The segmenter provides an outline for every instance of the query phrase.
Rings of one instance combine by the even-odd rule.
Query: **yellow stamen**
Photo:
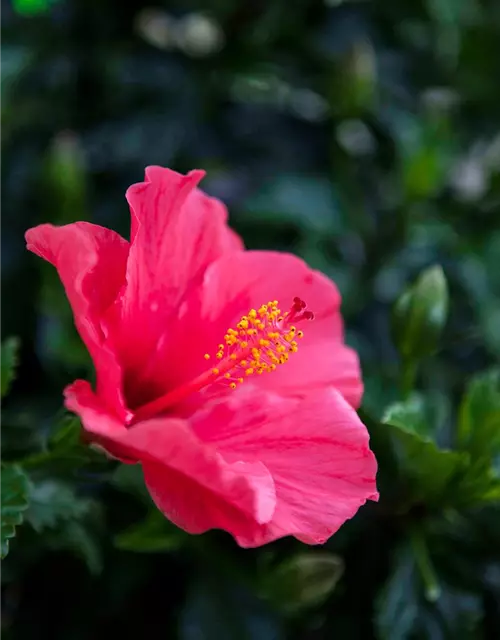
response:
[[[275,371],[277,366],[287,363],[290,354],[298,352],[298,344],[296,338],[301,339],[304,335],[302,331],[297,331],[296,326],[290,326],[287,322],[287,318],[301,320],[303,315],[302,311],[305,307],[305,303],[296,298],[292,307],[288,313],[282,313],[276,300],[263,304],[257,309],[250,309],[247,315],[242,316],[234,328],[228,328],[224,338],[224,343],[219,345],[215,356],[220,362],[217,368],[211,370],[212,374],[216,376],[222,375],[225,380],[230,380],[229,386],[232,390],[237,386],[235,380],[241,383],[245,380],[242,374],[247,377],[255,374],[259,375]],[[204,358],[208,360],[211,356],[205,353]]]

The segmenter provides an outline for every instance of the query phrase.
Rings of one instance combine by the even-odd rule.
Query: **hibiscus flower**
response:
[[[367,431],[355,412],[363,393],[357,354],[344,344],[339,294],[333,282],[292,255],[263,251],[246,251],[239,237],[227,225],[226,207],[196,188],[205,172],[193,171],[185,176],[161,167],[148,167],[144,181],[129,188],[126,195],[131,211],[130,242],[111,230],[82,221],[59,227],[45,223],[26,232],[27,248],[56,266],[73,310],[76,326],[97,370],[95,391],[87,381],[78,380],[65,389],[65,406],[80,417],[86,437],[123,462],[141,463],[147,488],[159,509],[175,524],[193,534],[216,528],[228,531],[241,546],[254,547],[289,534],[310,545],[324,542],[369,499],[376,500],[376,461],[369,448]]]

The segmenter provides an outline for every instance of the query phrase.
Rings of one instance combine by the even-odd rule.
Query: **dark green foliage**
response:
[[[2,343],[1,354],[1,397],[3,398],[8,392],[15,374],[15,370],[18,362],[19,341],[15,338],[8,338]]]
[[[20,0],[2,4],[2,556],[2,631],[8,640],[134,638],[149,635],[178,640],[372,640],[476,640],[500,637],[500,95],[500,13],[495,1],[467,0],[412,1],[298,0],[124,3],[117,0]],[[119,465],[84,444],[78,421],[62,414],[62,388],[78,377],[92,379],[91,361],[77,334],[62,287],[53,269],[24,250],[23,233],[40,222],[63,224],[84,218],[128,234],[127,185],[141,180],[147,164],[160,164],[184,171],[200,166],[209,172],[202,188],[228,203],[232,224],[249,247],[293,251],[335,280],[342,294],[348,342],[359,351],[366,385],[362,412],[379,464],[380,503],[367,505],[320,550],[286,539],[259,550],[241,550],[222,532],[190,537],[162,518],[148,497],[138,465]]]
[[[15,534],[15,527],[22,524],[25,512],[28,507],[29,487],[28,479],[26,475],[20,467],[13,465],[2,465],[1,470],[1,557],[4,558],[7,554],[9,550],[9,539],[13,538]]]

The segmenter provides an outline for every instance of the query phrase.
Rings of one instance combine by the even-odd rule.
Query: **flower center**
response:
[[[276,300],[268,302],[257,309],[251,309],[237,324],[235,328],[229,328],[224,337],[224,344],[218,344],[214,365],[191,381],[154,400],[139,408],[132,418],[131,423],[150,418],[163,412],[168,408],[179,403],[193,393],[198,392],[209,385],[223,385],[235,390],[249,376],[271,373],[289,360],[290,355],[298,351],[298,340],[302,339],[304,334],[294,326],[301,321],[314,319],[314,313],[306,309],[306,303],[296,296],[289,311],[282,313]],[[211,360],[212,356],[206,352],[204,360]]]

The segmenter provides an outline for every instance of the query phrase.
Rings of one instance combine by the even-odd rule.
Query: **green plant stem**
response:
[[[424,585],[425,595],[426,599],[430,602],[437,601],[441,593],[441,588],[434,567],[430,558],[427,544],[424,536],[422,532],[418,530],[413,530],[410,535],[411,543],[417,567],[420,573]]]

